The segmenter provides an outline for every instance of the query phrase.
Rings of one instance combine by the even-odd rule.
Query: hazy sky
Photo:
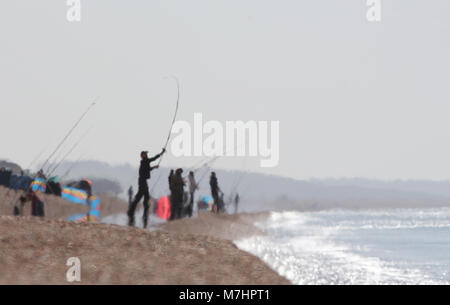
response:
[[[259,158],[222,158],[216,165],[222,168],[252,170],[297,178],[362,177],[387,179],[406,178],[450,179],[450,0],[418,1],[382,0],[382,22],[370,24],[366,18],[366,1],[299,0],[160,0],[156,1],[82,0],[82,22],[70,24],[66,19],[67,6],[64,0],[1,0],[0,5],[0,125],[1,135],[0,158],[6,158],[26,166],[43,149],[47,149],[41,159],[46,158],[93,99],[100,95],[100,102],[78,128],[61,152],[67,151],[92,125],[93,130],[68,159],[74,160],[80,156],[109,162],[138,164],[140,151],[144,148],[157,153],[163,145],[171,122],[176,99],[176,85],[163,77],[175,74],[181,81],[181,103],[178,119],[193,121],[193,112],[202,112],[205,120],[280,120],[280,164],[274,168],[259,168]],[[161,165],[192,166],[198,159],[175,158],[169,154]]]

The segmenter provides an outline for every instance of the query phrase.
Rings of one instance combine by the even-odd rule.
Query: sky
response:
[[[157,154],[164,145],[172,121],[177,95],[176,83],[167,76],[175,75],[180,81],[180,106],[177,119],[193,122],[195,112],[202,113],[204,120],[229,121],[279,121],[279,163],[275,167],[261,168],[259,157],[223,157],[213,165],[225,169],[240,169],[301,179],[353,177],[384,179],[450,179],[450,88],[450,2],[446,0],[421,1],[381,0],[381,22],[367,22],[366,15],[368,8],[365,0],[340,1],[328,0],[301,1],[287,0],[171,0],[138,1],[112,0],[81,1],[81,22],[68,22],[66,0],[2,0],[0,4],[0,126],[1,134],[0,159],[9,159],[26,167],[36,156],[43,163],[96,96],[100,97],[97,104],[76,129],[56,156],[64,154],[87,130],[91,130],[68,159],[94,159],[116,164],[129,163],[137,166],[141,149]],[[172,156],[170,149],[160,165],[190,167],[202,158]]]

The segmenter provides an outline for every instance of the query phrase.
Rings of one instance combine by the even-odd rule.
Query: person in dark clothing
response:
[[[25,204],[27,200],[27,198],[23,195],[22,194],[19,198],[18,202],[14,205],[14,212],[13,210],[14,216],[22,216],[24,215],[23,212]]]
[[[36,195],[36,192],[31,191],[28,195],[28,197],[31,202],[31,215],[34,216],[43,217],[45,216],[44,209],[44,205],[40,198]]]
[[[92,195],[92,182],[90,180],[86,179],[81,179],[77,184],[77,188],[85,191],[88,197],[91,197]]]
[[[44,173],[43,169],[40,169],[37,173],[36,177],[39,178],[41,178],[45,180],[47,179]]]
[[[131,185],[128,190],[129,204],[131,204],[133,197],[133,188]]]
[[[174,170],[172,169],[169,174],[168,179],[170,194],[170,199],[171,213],[170,220],[173,220],[175,215],[174,210],[175,209],[173,197],[173,186]]]
[[[174,171],[173,168],[170,172],[168,179],[169,187],[170,191],[172,191],[172,179],[174,176]]]
[[[141,198],[144,197],[144,215],[143,213],[144,228],[146,228],[148,219],[149,202],[150,196],[147,181],[150,177],[150,172],[155,169],[159,167],[158,165],[151,167],[150,163],[156,160],[161,157],[161,155],[165,153],[165,149],[163,148],[161,153],[151,158],[148,158],[148,151],[141,151],[141,159],[139,171],[139,175],[138,184],[139,186],[138,191],[134,199],[130,205],[128,212],[129,222],[129,226],[134,226],[135,218],[134,220],[134,215],[136,207]]]
[[[47,182],[46,186],[46,190],[45,193],[48,194],[52,194],[61,197],[62,193],[62,190],[61,185],[59,182],[59,178],[55,176],[55,177],[50,178]]]
[[[234,199],[234,213],[236,214],[238,210],[238,206],[239,204],[240,198],[238,193],[236,193],[236,195]]]
[[[86,192],[87,196],[86,203],[88,207],[88,211],[86,215],[88,222],[92,221],[91,220],[90,213],[91,209],[91,205],[92,187],[92,181],[91,181],[88,179],[82,179],[76,184],[76,188],[80,189]]]
[[[218,209],[218,213],[226,212],[225,211],[224,194],[223,192],[220,192],[219,198]]]
[[[219,205],[219,194],[220,188],[219,188],[217,179],[216,174],[215,172],[212,172],[210,177],[210,181],[211,193],[214,200],[214,204],[213,209],[215,208],[215,210],[218,214],[220,206]]]
[[[14,205],[13,211],[13,215],[16,216],[20,216],[20,211],[18,206],[16,205]]]
[[[182,215],[183,203],[184,188],[185,184],[182,174],[183,170],[180,168],[176,170],[175,174],[172,178],[171,180],[172,186],[172,196],[173,202],[172,206],[173,208],[172,214],[173,212],[173,219],[180,219]]]
[[[10,180],[12,175],[12,171],[7,169],[3,167],[0,169],[0,185],[4,186],[9,188],[10,186]]]
[[[198,188],[197,182],[195,181],[194,172],[192,171],[190,171],[189,176],[189,190],[190,194],[189,203],[187,210],[187,213],[189,217],[192,217],[193,211],[194,202],[194,198],[195,190],[199,189]]]
[[[180,218],[185,218],[183,217],[189,216],[189,199],[190,197],[188,192],[186,190],[183,194],[182,207],[181,211],[181,215]]]

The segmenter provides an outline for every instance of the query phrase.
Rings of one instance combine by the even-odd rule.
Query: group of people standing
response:
[[[171,207],[172,209],[171,220],[178,219],[185,217],[192,217],[194,208],[194,204],[195,192],[198,188],[198,184],[195,179],[194,172],[190,170],[187,180],[182,177],[183,169],[179,168],[176,170],[171,170],[168,178],[170,193]],[[214,200],[213,212],[220,213],[225,211],[223,195],[219,187],[217,177],[215,172],[212,172],[210,178],[211,194]],[[184,188],[188,182],[189,184],[189,193],[185,192]]]
[[[192,217],[194,209],[194,202],[195,192],[198,188],[198,184],[195,178],[193,171],[190,171],[187,179],[183,178],[183,169],[179,168],[175,170],[171,170],[168,179],[170,193],[171,211],[171,220],[179,219],[185,217]],[[139,169],[138,192],[132,201],[132,195],[133,191],[131,186],[128,193],[130,204],[127,212],[129,220],[128,225],[133,227],[135,223],[134,213],[138,203],[144,197],[144,204],[143,223],[145,229],[148,223],[148,216],[150,196],[147,181],[151,177],[149,173],[160,166],[151,166],[150,163],[161,157],[167,151],[163,148],[160,154],[158,154],[151,158],[148,157],[148,151],[141,151],[141,160]],[[211,172],[210,181],[211,194],[214,200],[213,212],[220,213],[225,212],[225,207],[223,198],[224,194],[219,187],[216,172]],[[189,182],[189,193],[185,192],[185,187]]]
[[[182,218],[184,211],[183,207],[184,199],[184,188],[186,183],[182,176],[183,170],[179,167],[175,172],[171,169],[168,179],[170,193],[171,211],[172,211],[171,216],[171,220],[178,219]],[[192,214],[192,207],[191,212]],[[194,181],[195,184],[195,178]],[[195,186],[194,189],[195,192]]]

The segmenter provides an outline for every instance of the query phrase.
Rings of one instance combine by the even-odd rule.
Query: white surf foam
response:
[[[339,235],[346,227],[367,225],[366,221],[351,220],[355,223],[348,223],[341,226],[340,222],[325,224],[322,218],[315,219],[314,213],[284,212],[273,212],[267,222],[256,224],[268,232],[268,236],[257,236],[235,241],[236,245],[241,249],[258,256],[281,275],[285,277],[295,284],[449,284],[444,281],[435,280],[420,270],[407,267],[402,261],[390,262],[384,261],[376,257],[365,256],[358,254],[354,251],[358,245],[350,245],[337,241],[334,237]],[[338,211],[330,213],[342,213],[342,217],[348,217],[347,211]],[[349,219],[358,218],[362,215],[351,215]],[[368,218],[374,217],[361,212]],[[378,212],[379,216],[387,212]]]

